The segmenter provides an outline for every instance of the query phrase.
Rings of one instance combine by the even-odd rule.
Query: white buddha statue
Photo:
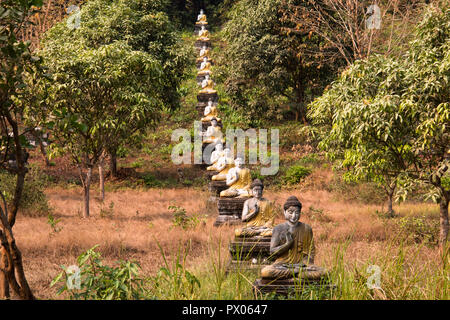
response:
[[[214,171],[215,169],[215,165],[221,156],[222,157],[225,153],[223,149],[223,144],[220,143],[215,146],[215,150],[212,153],[210,159],[211,166],[207,167],[207,170],[210,171]]]
[[[204,25],[203,26],[202,24],[201,29],[199,33],[199,38],[198,36],[197,40],[205,41],[209,41],[210,40],[209,38],[209,34],[210,36],[208,29],[207,31]]]
[[[202,118],[201,119],[202,122],[206,122],[211,121],[212,118],[216,118],[216,119],[218,122],[222,120],[218,117],[218,111],[217,107],[213,104],[211,97],[208,101],[208,105],[205,107],[204,112],[204,117]]]
[[[196,24],[207,24],[206,14],[205,16],[204,12],[202,8],[200,11],[200,14],[198,15]]]
[[[204,137],[203,144],[206,144],[215,143],[213,144],[222,143],[222,144],[226,141],[222,138],[223,134],[219,125],[218,127],[218,123],[216,118],[212,118],[211,120],[211,124],[207,129],[207,131],[202,133]]]
[[[230,169],[234,167],[234,160],[232,156],[231,149],[227,148],[223,151],[223,154],[217,161],[215,165],[211,166],[211,171],[216,171],[220,172],[216,175],[212,176],[212,180],[215,181],[225,181],[228,173]]]

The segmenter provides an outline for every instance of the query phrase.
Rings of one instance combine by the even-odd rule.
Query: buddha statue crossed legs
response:
[[[304,223],[299,222],[302,205],[295,196],[290,196],[284,204],[284,211],[286,222],[276,226],[273,229],[270,247],[270,258],[276,261],[272,264],[261,269],[261,275],[263,279],[292,279],[301,275],[302,278],[313,279],[321,279],[326,273],[324,269],[314,266],[315,249],[313,239],[313,233],[311,227]]]
[[[216,164],[210,166],[208,170],[220,171],[217,175],[212,176],[212,180],[215,181],[225,181],[227,177],[227,175],[230,169],[234,167],[234,160],[231,156],[231,151],[228,147],[224,151],[223,155],[217,160]]]
[[[242,158],[237,158],[235,161],[235,167],[230,169],[227,174],[226,179],[226,183],[229,188],[225,190],[220,193],[220,197],[250,197],[251,174],[249,168],[243,168],[243,164],[244,162]]]
[[[272,229],[276,213],[274,206],[272,202],[262,197],[264,185],[259,179],[255,179],[251,185],[251,189],[253,197],[245,201],[242,213],[241,221],[246,222],[246,227],[235,229],[235,237],[256,237],[254,236],[269,237],[272,235]]]

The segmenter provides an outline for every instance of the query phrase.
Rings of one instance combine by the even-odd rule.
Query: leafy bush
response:
[[[157,180],[152,174],[147,174],[142,177],[142,178],[144,181],[144,182],[147,187],[160,187],[163,185],[161,181]]]
[[[77,260],[78,266],[73,266],[69,267],[61,266],[63,271],[54,278],[51,283],[51,287],[58,283],[63,283],[57,293],[58,295],[67,292],[70,299],[79,300],[116,300],[147,299],[147,291],[144,286],[145,282],[139,275],[140,266],[136,263],[127,261],[119,261],[119,266],[115,267],[111,267],[103,265],[100,253],[95,251],[98,245],[96,245],[80,255]]]
[[[172,211],[173,217],[173,225],[176,227],[180,227],[185,230],[190,228],[194,228],[200,224],[201,223],[206,223],[206,217],[202,217],[199,215],[188,216],[185,209],[181,207],[179,207],[175,205],[171,205],[167,208]]]
[[[289,167],[286,172],[284,178],[284,182],[288,184],[295,184],[299,183],[302,179],[311,174],[312,170],[303,166],[299,165],[295,165],[290,167]]]
[[[425,215],[423,215],[419,217],[403,217],[397,221],[397,225],[399,228],[401,233],[404,233],[404,238],[415,243],[423,243],[430,246],[438,244],[439,234],[439,220],[427,218]]]

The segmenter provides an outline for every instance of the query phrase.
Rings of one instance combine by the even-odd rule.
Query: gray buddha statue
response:
[[[245,227],[236,229],[235,232],[235,237],[256,237],[254,236],[269,237],[272,235],[272,230],[276,212],[273,202],[263,198],[263,194],[264,184],[258,179],[254,179],[250,186],[252,195],[252,197],[245,201],[242,213],[241,221],[246,223]]]
[[[283,206],[286,222],[278,225],[273,228],[270,246],[270,259],[275,260],[273,264],[265,267],[261,270],[261,275],[263,279],[292,279],[295,277],[300,277],[304,279],[320,279],[326,274],[325,270],[314,265],[315,249],[313,239],[313,233],[310,226],[299,221],[302,205],[295,196],[290,196]]]

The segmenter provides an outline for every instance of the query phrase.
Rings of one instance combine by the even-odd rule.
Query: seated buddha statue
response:
[[[197,73],[198,76],[203,76],[210,75],[211,73],[211,63],[209,62],[207,57],[204,57],[202,63],[201,63],[199,71]]]
[[[210,161],[211,165],[207,167],[207,170],[210,171],[218,171],[216,168],[217,161],[222,157],[225,153],[223,149],[223,145],[220,143],[219,143],[215,146],[215,150],[211,153]]]
[[[291,279],[298,277],[312,279],[321,279],[327,272],[323,269],[312,264],[314,263],[315,249],[313,239],[313,233],[310,226],[299,221],[302,205],[295,196],[290,196],[283,206],[286,222],[278,225],[273,228],[270,246],[270,255],[269,259],[275,260],[273,264],[265,267],[261,270],[261,277],[264,279]]]
[[[231,150],[228,148],[226,148],[223,155],[217,161],[217,162],[214,167],[216,171],[220,172],[216,175],[212,176],[212,180],[215,181],[225,181],[228,173],[230,169],[232,169],[235,165],[234,159],[232,157]]]
[[[204,41],[208,41],[210,40],[209,36],[210,34],[208,30],[207,31],[204,25],[202,25],[198,35],[197,40]]]
[[[262,197],[264,185],[259,179],[255,179],[251,185],[252,198],[245,201],[242,213],[241,220],[247,224],[242,228],[235,229],[235,236],[238,237],[256,237],[254,236],[270,237],[272,234],[273,223],[276,215],[276,211],[272,202]]]
[[[207,93],[208,94],[213,94],[218,92],[214,89],[214,83],[209,77],[209,75],[207,75],[206,74],[205,79],[207,81],[202,81],[202,89],[198,92],[203,94]],[[208,78],[207,80],[206,78],[207,76]]]
[[[218,126],[217,119],[213,117],[211,120],[211,124],[207,129],[207,131],[202,133],[203,137],[204,137],[203,142],[203,144],[208,144],[215,143],[213,144],[222,143],[222,145],[225,141],[226,140],[222,139],[223,134],[221,130],[220,126]]]
[[[243,168],[243,164],[244,162],[242,158],[238,158],[234,161],[235,163],[235,167],[231,168],[228,172],[226,176],[226,184],[229,188],[220,192],[220,197],[240,197],[238,198],[246,197],[250,197],[251,174],[249,168]]]
[[[206,122],[211,121],[212,118],[217,118],[215,119],[219,122],[221,120],[218,116],[218,111],[216,106],[214,105],[213,104],[212,99],[209,99],[208,101],[208,105],[205,107],[204,112],[204,116],[206,117],[201,118],[202,123],[203,122]]]
[[[201,49],[199,54],[199,58],[197,58],[197,63],[204,61],[205,56],[206,57],[207,61],[210,55],[210,49],[207,48],[206,45],[203,45],[202,49]]]
[[[205,16],[204,12],[202,8],[200,11],[200,14],[198,15],[196,24],[207,24],[206,14]]]

